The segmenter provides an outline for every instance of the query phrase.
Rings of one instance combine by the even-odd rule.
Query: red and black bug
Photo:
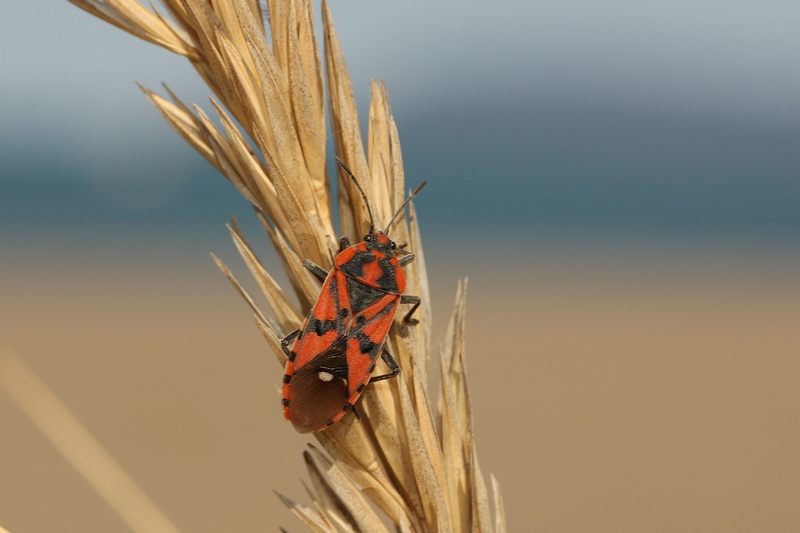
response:
[[[324,430],[342,418],[354,405],[368,383],[394,377],[401,371],[398,364],[383,346],[400,304],[414,304],[404,318],[405,323],[416,323],[411,317],[421,303],[419,296],[403,295],[406,283],[403,267],[414,259],[413,253],[396,258],[396,246],[387,234],[394,221],[413,197],[425,186],[425,181],[414,191],[394,215],[384,231],[375,231],[373,216],[366,195],[352,172],[337,156],[336,160],[354,181],[366,204],[370,219],[370,229],[362,242],[351,246],[348,237],[342,237],[333,269],[329,272],[308,260],[303,263],[323,284],[317,300],[300,329],[286,336],[281,342],[288,357],[283,381],[282,400],[285,416],[300,433]],[[391,370],[389,374],[372,377],[379,354]]]

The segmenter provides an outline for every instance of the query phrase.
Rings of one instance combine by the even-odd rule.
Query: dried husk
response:
[[[213,259],[253,310],[256,323],[280,363],[286,362],[280,338],[298,328],[319,294],[320,284],[302,264],[308,259],[327,270],[332,267],[341,234],[357,242],[370,228],[371,219],[361,195],[350,178],[337,167],[338,193],[334,198],[327,170],[325,105],[326,101],[336,153],[359,179],[372,210],[376,229],[383,231],[408,194],[398,131],[384,82],[373,81],[366,136],[362,135],[354,92],[327,1],[322,1],[323,53],[319,50],[310,0],[267,0],[265,9],[257,0],[164,0],[165,13],[132,0],[69,0],[76,5],[131,34],[187,57],[216,96],[212,101],[219,126],[197,106],[187,105],[167,88],[167,99],[144,87],[145,94],[173,128],[232,183],[254,207],[290,281],[291,289],[279,286],[235,223],[230,228],[232,239],[263,296],[252,297],[218,258]],[[278,496],[312,531],[387,531],[380,512],[401,532],[507,531],[498,482],[493,477],[494,505],[490,505],[472,436],[473,424],[466,378],[464,341],[466,283],[459,284],[450,325],[437,356],[440,399],[430,398],[432,322],[429,286],[417,213],[412,202],[408,219],[399,216],[390,229],[391,238],[417,257],[406,267],[407,293],[422,297],[414,327],[400,322],[406,311],[401,310],[385,344],[403,369],[399,378],[369,385],[357,406],[361,420],[350,414],[324,432],[314,434],[322,449],[311,446],[304,454],[311,482],[312,507]],[[339,212],[339,231],[333,225],[333,211]],[[276,369],[276,383],[283,373]]]

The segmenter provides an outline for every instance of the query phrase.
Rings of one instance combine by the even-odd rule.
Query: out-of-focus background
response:
[[[782,1],[635,1],[333,2],[331,7],[364,116],[372,76],[386,80],[402,141],[408,183],[431,182],[417,203],[431,278],[437,331],[444,330],[457,279],[469,275],[468,359],[479,456],[485,474],[494,473],[503,489],[511,531],[794,531],[800,528],[800,88],[800,4]],[[223,225],[235,214],[268,264],[276,265],[245,201],[165,124],[133,82],[158,90],[160,82],[207,109],[208,91],[183,60],[92,18],[65,2],[28,1],[5,4],[0,30],[0,345],[18,353],[185,532],[303,530],[277,500],[274,489],[306,502],[301,452],[306,441],[281,419],[277,390],[281,373],[245,306],[212,264],[210,250],[247,278]],[[127,530],[4,393],[0,393],[0,524],[12,532],[106,532]]]

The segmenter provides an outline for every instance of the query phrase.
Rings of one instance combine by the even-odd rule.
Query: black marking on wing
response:
[[[394,309],[397,302],[392,300],[385,303],[385,305],[377,312],[369,318],[363,314],[356,315],[356,328],[352,329],[348,334],[351,336],[356,335],[360,340],[360,336],[367,337],[362,332],[365,327],[369,324],[380,318],[388,313],[391,313]]]
[[[302,335],[313,333],[322,336],[331,331],[336,331],[342,334],[344,328],[341,319],[349,315],[349,310],[341,307],[337,312],[337,319],[318,319],[313,316],[309,316],[303,330]],[[338,297],[338,280],[334,277],[330,283],[329,287],[333,297],[336,306],[338,307],[340,303]]]
[[[359,343],[359,348],[360,352],[364,354],[368,354],[371,356],[378,353],[377,352],[381,345],[373,343],[369,336],[361,332],[356,334],[356,338]]]
[[[378,260],[382,273],[381,277],[376,280],[377,283],[380,288],[388,292],[395,293],[399,292],[396,276],[396,267],[392,265],[388,257],[382,257]]]
[[[307,334],[312,332],[317,334],[319,337],[330,331],[336,331],[339,321],[337,320],[320,320],[309,316],[306,327],[304,332]]]
[[[353,313],[359,313],[382,298],[386,293],[380,290],[368,286],[353,278],[347,277],[347,288]]]
[[[369,252],[357,251],[351,259],[339,267],[347,276],[359,278],[363,278],[364,274],[363,269],[363,265],[369,263],[374,262],[376,258],[373,253]]]

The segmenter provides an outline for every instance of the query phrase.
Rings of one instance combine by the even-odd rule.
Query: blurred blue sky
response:
[[[360,104],[365,111],[372,76],[386,80],[401,137],[409,185],[427,179],[431,183],[417,203],[428,231],[532,234],[599,230],[609,232],[800,237],[800,3],[787,1],[610,1],[386,2],[332,0],[331,6]],[[0,25],[0,237],[7,245],[24,233],[76,238],[104,231],[154,235],[163,227],[184,228],[187,235],[209,231],[224,237],[223,225],[230,213],[247,218],[249,209],[232,187],[174,134],[135,86],[136,80],[156,90],[164,81],[184,98],[206,106],[208,91],[182,58],[131,37],[62,1],[28,0],[6,3]]]

